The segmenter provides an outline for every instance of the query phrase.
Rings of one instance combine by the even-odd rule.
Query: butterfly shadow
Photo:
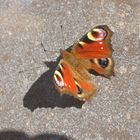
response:
[[[54,62],[45,62],[45,63],[49,68],[49,70],[44,73],[39,77],[37,81],[35,81],[29,90],[24,97],[23,102],[24,107],[26,107],[32,111],[33,111],[37,108],[45,107],[46,108],[51,107],[49,108],[61,107],[59,108],[72,107],[81,108],[84,102],[74,98],[74,97],[64,94],[62,97],[60,94],[56,89],[53,80],[53,75],[57,65],[60,59],[59,57],[58,61]]]
[[[0,131],[0,140],[72,140],[74,139],[69,136],[62,135],[50,133],[44,133],[33,136],[30,136],[25,133],[25,132],[14,130],[2,130],[4,131]]]

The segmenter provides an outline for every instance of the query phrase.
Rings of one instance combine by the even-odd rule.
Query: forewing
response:
[[[111,39],[110,39],[113,33],[108,27],[109,26],[103,25],[99,25],[101,26],[98,26],[94,28],[86,34],[80,39],[78,43],[75,44],[72,50],[72,52],[76,54],[78,58],[79,57],[84,58],[86,59],[101,58],[106,58],[111,56],[112,54],[112,50],[113,52],[111,45]]]
[[[109,27],[105,25],[101,25],[94,28],[89,32],[82,37],[79,42],[74,45],[72,49],[72,53],[78,58],[76,59],[86,59],[90,61],[90,65],[88,65],[87,69],[90,70],[96,71],[99,75],[102,75],[109,78],[110,76],[114,75],[114,62],[112,56],[113,49],[112,48],[111,41],[111,37],[113,34],[113,33],[109,28]]]
[[[54,79],[56,87],[61,94],[68,94],[77,98],[80,100],[81,100],[85,101],[89,99],[94,95],[95,95],[96,91],[96,87],[91,82],[91,78],[87,79],[87,74],[90,74],[85,70],[84,69],[85,76],[84,74],[82,75],[77,71],[67,62],[63,60],[61,60],[54,74]],[[85,77],[86,74],[86,79]]]

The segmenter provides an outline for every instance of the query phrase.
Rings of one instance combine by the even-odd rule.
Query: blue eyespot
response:
[[[98,62],[102,68],[106,68],[108,66],[109,62],[108,58],[100,58],[102,59],[98,59]]]

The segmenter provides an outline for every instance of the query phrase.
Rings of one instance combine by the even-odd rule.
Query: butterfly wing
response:
[[[90,77],[89,71],[91,70],[95,71],[99,74],[109,78],[111,76],[114,74],[114,64],[113,60],[112,55],[113,50],[111,46],[111,41],[110,39],[113,33],[106,25],[102,25],[94,28],[84,36],[80,39],[80,41],[72,46],[71,50],[69,50],[65,51],[61,50],[61,55],[62,59],[60,61],[55,71],[54,76],[54,80],[56,87],[61,94],[62,94],[66,93],[79,99],[85,101],[89,99],[96,94],[96,86],[90,82],[92,81]]]
[[[82,37],[79,41],[79,42],[74,45],[71,52],[78,58],[76,59],[88,59],[90,62],[90,66],[87,67],[88,70],[92,70],[97,72],[97,73],[106,77],[109,77],[113,75],[114,73],[114,62],[112,56],[113,49],[112,48],[111,41],[111,37],[113,33],[109,28],[109,27],[105,25],[101,25],[94,28]]]
[[[95,85],[92,84],[91,81],[88,71],[81,66],[76,66],[76,63],[71,64],[71,62],[73,58],[73,56],[71,56],[71,54],[65,51],[65,58],[61,59],[58,65],[54,74],[54,79],[55,85],[58,90],[61,94],[65,94],[66,93],[79,99],[80,100],[85,101],[91,98],[96,93],[96,89]],[[78,61],[77,63],[79,64]],[[69,59],[70,57],[70,61]]]

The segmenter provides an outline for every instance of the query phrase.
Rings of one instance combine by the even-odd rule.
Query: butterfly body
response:
[[[110,37],[111,37],[113,33],[106,25],[102,25],[94,28],[85,35],[76,43],[72,46],[71,50],[67,51],[68,50],[62,50],[60,51],[62,59],[60,61],[58,65],[54,74],[54,82],[56,86],[56,87],[61,94],[65,94],[66,93],[79,99],[85,101],[91,99],[91,97],[95,95],[96,93],[96,87],[92,82],[91,75],[90,77],[90,72],[91,70],[95,71],[100,75],[104,76],[108,78],[114,74],[114,64],[112,56],[112,52],[113,50],[111,46]]]

